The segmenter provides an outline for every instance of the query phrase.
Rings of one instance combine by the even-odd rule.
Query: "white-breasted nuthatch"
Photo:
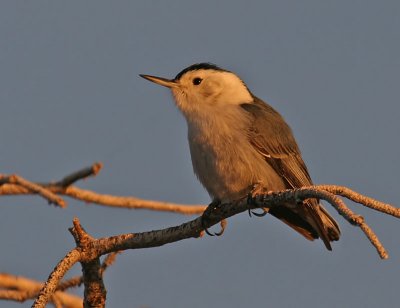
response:
[[[148,80],[171,89],[176,104],[186,118],[188,129],[188,137],[193,168],[195,173],[210,195],[214,202],[232,202],[249,194],[256,183],[260,183],[268,190],[275,191],[312,185],[312,181],[291,130],[281,115],[270,106],[252,94],[243,81],[236,74],[209,63],[193,64],[182,71],[173,79],[169,79],[147,75],[139,75]],[[271,208],[268,213],[276,217],[310,240],[321,238],[328,250],[332,250],[330,242],[340,239],[340,231],[337,223],[315,199],[309,199],[297,205],[284,205]]]

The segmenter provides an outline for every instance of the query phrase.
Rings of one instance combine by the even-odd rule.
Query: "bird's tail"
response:
[[[321,238],[328,250],[333,250],[329,242],[339,240],[340,236],[340,230],[337,223],[329,214],[323,206],[319,204],[315,199],[309,199],[295,207],[287,206],[280,206],[269,209],[269,213],[287,224],[306,238],[310,240]]]

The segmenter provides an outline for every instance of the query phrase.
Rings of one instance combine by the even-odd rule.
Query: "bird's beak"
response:
[[[178,87],[178,83],[174,80],[167,79],[165,78],[148,75],[140,74],[141,77],[145,79],[160,85],[170,88]]]

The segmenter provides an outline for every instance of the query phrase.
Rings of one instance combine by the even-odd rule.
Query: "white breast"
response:
[[[263,157],[256,151],[250,143],[246,132],[250,124],[250,119],[247,114],[240,106],[231,105],[216,109],[214,106],[212,112],[217,112],[217,116],[210,116],[211,110],[204,110],[195,117],[187,120],[188,124],[188,136],[193,167],[194,171],[212,198],[224,201],[230,201],[246,195],[250,190],[253,184],[259,181],[263,181],[267,186],[270,183],[279,183],[278,187],[271,187],[271,189],[280,189],[285,187],[279,177],[265,161]]]

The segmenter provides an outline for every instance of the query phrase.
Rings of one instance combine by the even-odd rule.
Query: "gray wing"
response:
[[[241,107],[251,114],[252,120],[252,124],[249,130],[249,141],[259,153],[265,157],[265,159],[273,168],[285,181],[288,188],[298,188],[304,186],[312,185],[312,181],[309,175],[306,165],[302,159],[301,154],[290,128],[279,113],[256,97],[254,97],[254,103],[246,104],[242,104]]]
[[[249,136],[249,141],[258,152],[264,157],[266,161],[284,181],[288,189],[312,185],[312,181],[309,174],[291,130],[280,114],[271,107],[256,97],[254,97],[254,103],[242,104],[241,107],[249,113],[252,119],[250,128],[248,132]],[[328,249],[331,250],[330,241],[336,239],[332,232],[326,230],[320,214],[318,200],[310,199],[302,203],[295,212],[289,210],[285,207],[277,207],[270,210],[270,213],[283,221],[307,238],[310,239],[321,237]]]

